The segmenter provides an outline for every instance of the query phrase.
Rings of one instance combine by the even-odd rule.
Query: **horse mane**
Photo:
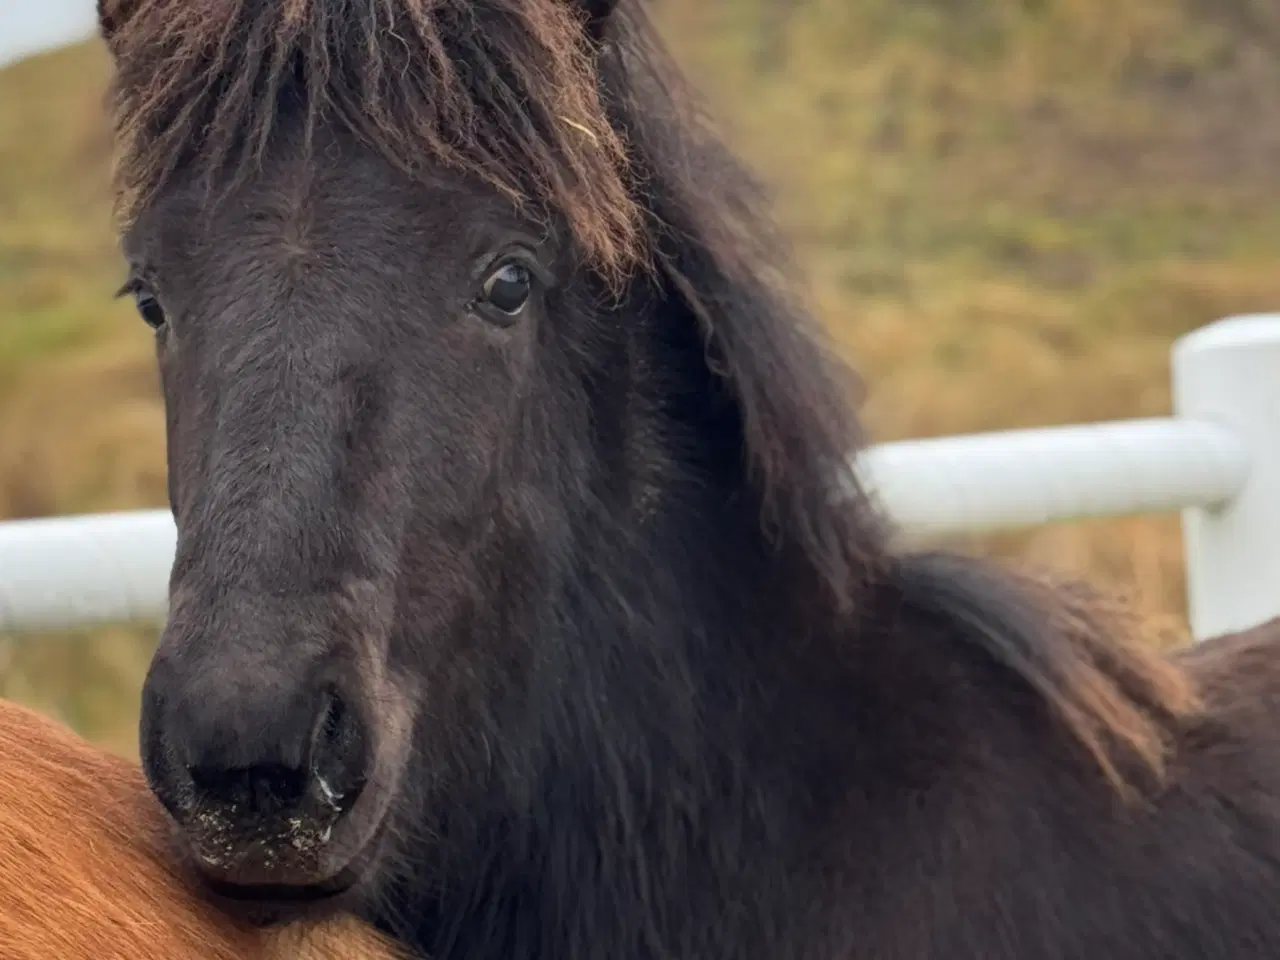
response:
[[[141,956],[175,960],[394,960],[401,955],[369,927],[349,917],[263,929],[242,925],[213,905],[176,873],[176,857],[165,847],[167,825],[158,802],[150,795],[137,764],[101,751],[56,722],[9,701],[0,700],[0,769],[4,770],[5,790],[0,799],[0,955],[7,960],[130,960]]]
[[[1131,608],[1081,583],[1014,572],[994,562],[942,552],[900,553],[890,545],[892,531],[847,465],[864,440],[850,397],[858,379],[833,350],[795,290],[789,251],[770,216],[767,195],[722,142],[637,2],[624,2],[614,21],[610,57],[601,59],[601,82],[616,123],[627,135],[653,224],[651,244],[661,272],[703,328],[709,363],[734,394],[747,467],[776,540],[816,575],[838,607],[865,622],[876,614],[896,616],[883,608],[886,594],[921,619],[933,619],[955,647],[946,657],[974,652],[1027,687],[1067,737],[1122,796],[1135,799],[1140,785],[1159,787],[1177,726],[1200,707],[1187,675],[1155,650],[1146,627]],[[853,642],[837,630],[833,643]],[[838,478],[845,496],[832,495]]]
[[[1202,707],[1187,674],[1159,652],[1158,624],[1143,620],[1133,607],[1081,581],[1009,568],[1001,562],[936,551],[905,555],[899,560],[892,588],[900,604],[951,642],[958,636],[998,671],[1035,695],[1036,711],[1065,729],[1082,755],[1125,799],[1133,801],[1162,787],[1176,731]]]
[[[568,0],[105,0],[104,30],[119,65],[112,95],[119,148],[117,178],[128,213],[180,168],[213,179],[229,170],[242,176],[263,153],[283,111],[302,111],[308,133],[322,121],[339,123],[410,174],[440,163],[473,175],[537,215],[560,217],[589,261],[606,281],[651,279],[698,324],[713,384],[731,398],[742,471],[771,540],[789,568],[806,569],[819,586],[820,616],[849,614],[886,589],[945,624],[957,643],[1006,667],[1039,696],[1063,728],[1117,785],[1134,765],[1160,772],[1173,719],[1193,709],[1195,703],[1178,669],[1132,644],[1110,640],[1134,631],[1094,601],[1047,592],[968,560],[894,555],[888,526],[847,466],[862,441],[851,395],[857,379],[836,357],[792,284],[790,254],[768,213],[767,196],[722,142],[662,44],[640,0],[623,0],[600,31],[588,30],[579,3]]]

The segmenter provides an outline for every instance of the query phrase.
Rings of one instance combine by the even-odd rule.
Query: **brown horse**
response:
[[[1166,662],[1139,644],[1136,629],[1082,589],[1054,588],[961,556],[903,551],[864,493],[836,494],[856,434],[850,386],[797,297],[761,197],[703,120],[637,0],[112,0],[101,23],[118,68],[112,97],[129,292],[155,336],[167,412],[170,498],[178,529],[169,619],[145,686],[141,746],[146,773],[207,880],[230,901],[348,905],[417,952],[443,960],[553,958],[1062,960],[1097,954],[1113,959],[1280,957],[1280,762],[1278,630]]]
[[[347,917],[314,924],[300,923],[264,931],[234,920],[214,907],[178,870],[167,840],[172,827],[148,789],[137,765],[99,750],[64,727],[11,702],[0,700],[0,953],[4,960],[369,960],[393,960],[400,953],[368,927]]]

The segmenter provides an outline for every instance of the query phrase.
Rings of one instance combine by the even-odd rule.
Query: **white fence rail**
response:
[[[1280,314],[1233,317],[1202,328],[1177,341],[1173,353],[1175,416],[882,444],[865,451],[855,466],[905,532],[914,538],[1018,527],[1085,517],[1183,510],[1191,627],[1200,638],[1257,624],[1280,614]],[[0,523],[0,632],[43,630],[163,618],[176,534],[168,511],[136,512]]]

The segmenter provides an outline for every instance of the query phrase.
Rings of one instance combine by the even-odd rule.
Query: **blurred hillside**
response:
[[[778,212],[794,237],[818,307],[870,385],[866,413],[876,439],[1167,413],[1168,348],[1176,335],[1230,312],[1280,308],[1280,57],[1280,7],[1271,0],[667,0],[658,0],[659,16],[679,56],[711,98],[730,139],[777,189]],[[109,296],[123,278],[109,219],[107,143],[100,109],[107,56],[95,43],[37,58],[0,73],[0,517],[164,504],[162,422],[148,334],[129,307]],[[152,638],[145,633],[112,631],[95,635],[0,641],[0,694],[30,701],[123,750],[132,750],[137,686]],[[1088,573],[1158,613],[1180,618],[1183,605],[1178,521],[1163,517],[1062,526],[972,544]]]

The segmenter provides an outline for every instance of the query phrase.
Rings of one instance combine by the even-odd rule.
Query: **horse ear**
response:
[[[611,19],[621,0],[573,0],[583,12],[585,18],[587,31],[593,40],[598,41],[603,40]]]
[[[97,10],[99,26],[99,32],[102,38],[110,47],[117,32],[127,20],[138,0],[97,0]]]

